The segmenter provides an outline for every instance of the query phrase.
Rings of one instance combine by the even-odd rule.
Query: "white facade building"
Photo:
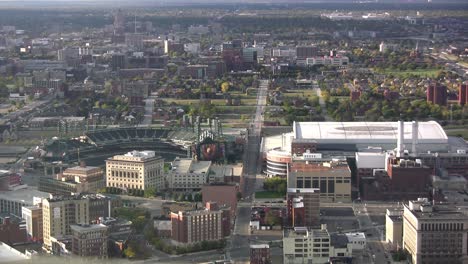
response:
[[[195,161],[189,158],[177,158],[171,163],[172,167],[171,171],[167,175],[166,180],[168,188],[174,191],[179,192],[187,192],[200,190],[202,186],[208,182],[209,172],[210,174],[211,161]]]

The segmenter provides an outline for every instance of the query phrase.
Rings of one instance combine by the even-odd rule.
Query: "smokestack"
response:
[[[419,126],[418,121],[413,121],[412,124],[412,151],[413,155],[417,156],[417,149],[416,149],[418,142]]]
[[[402,157],[403,156],[404,148],[404,121],[400,120],[398,122],[398,131],[397,148],[397,155],[398,157]]]

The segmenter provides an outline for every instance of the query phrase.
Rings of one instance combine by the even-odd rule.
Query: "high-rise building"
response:
[[[27,242],[27,235],[26,228],[24,220],[20,217],[10,213],[0,213],[0,242],[6,243],[10,245],[22,244]]]
[[[304,188],[288,188],[287,193],[287,213],[289,225],[295,227],[297,226],[316,227],[320,225],[319,217],[320,215],[320,189]]]
[[[114,18],[114,34],[123,34],[125,30],[125,16],[122,10],[120,9],[115,13]]]
[[[395,249],[401,247],[402,245],[403,231],[403,210],[401,209],[387,209],[386,214],[385,230],[386,232],[386,242],[391,244]]]
[[[120,69],[125,69],[126,67],[127,58],[125,54],[113,54],[112,56],[111,63],[111,67],[113,71],[116,71]]]
[[[468,216],[465,208],[458,207],[453,205],[432,205],[427,198],[420,198],[404,205],[403,220],[403,249],[411,255],[412,263],[418,264],[427,263],[466,263],[468,259],[467,249],[468,243]]]
[[[87,257],[108,258],[108,226],[101,224],[96,224],[94,225],[71,225],[72,235],[72,254],[82,257]]]
[[[260,244],[256,245],[250,245],[250,264],[270,264],[271,262],[270,253],[270,249],[268,244]]]
[[[223,239],[226,234],[222,231],[227,229],[226,226],[230,226],[230,221],[223,221],[223,214],[229,214],[229,210],[218,209],[207,203],[207,208],[203,210],[186,211],[172,212],[170,216],[172,224],[172,240],[178,243],[187,244],[191,244],[206,241],[215,241]]]
[[[80,224],[85,225],[99,220],[100,217],[110,217],[111,205],[109,198],[101,195],[81,195],[79,196],[53,197],[54,198],[43,199],[42,203],[43,221],[43,228],[44,248],[47,250],[52,250],[53,238],[58,239],[69,237],[72,235],[71,226],[72,225]]]
[[[428,102],[439,105],[447,105],[447,87],[442,85],[435,84],[431,84],[427,89],[426,94],[427,98],[427,102]]]
[[[66,198],[58,198],[44,199],[42,204],[43,216],[43,233],[44,243],[43,245],[46,250],[52,250],[53,237],[61,237],[71,235],[71,225],[76,224],[89,224],[89,200],[78,197],[70,197]]]
[[[133,151],[122,155],[117,155],[106,160],[106,171],[107,187],[114,187],[129,190],[129,189],[138,190],[156,189],[160,190],[164,187],[163,170],[164,160],[160,156],[156,156],[154,151]]]
[[[34,205],[36,206],[32,206],[22,207],[22,218],[25,220],[28,239],[34,241],[42,241],[43,237],[43,224],[42,205]]]

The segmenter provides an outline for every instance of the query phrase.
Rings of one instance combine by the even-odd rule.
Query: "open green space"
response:
[[[414,75],[422,77],[429,77],[433,78],[434,77],[438,74],[440,70],[438,69],[424,69],[406,70],[402,71],[395,69],[386,69],[382,71],[377,71],[380,73],[389,75],[393,75],[399,77],[404,77],[412,75]]]
[[[260,192],[255,192],[255,198],[258,199],[269,199],[280,198],[284,198],[284,194],[278,192],[266,191],[258,191]]]
[[[306,98],[310,97],[317,96],[317,94],[315,90],[311,89],[299,89],[297,90],[288,90],[287,92],[283,93],[283,96],[288,97],[306,97]]]
[[[446,131],[446,132],[448,136],[461,137],[465,139],[466,140],[468,140],[468,129],[453,129],[455,130],[450,130]]]

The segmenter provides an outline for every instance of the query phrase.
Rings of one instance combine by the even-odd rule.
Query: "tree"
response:
[[[242,193],[241,192],[237,192],[237,199],[238,201],[241,200],[242,196]]]
[[[130,245],[124,250],[124,254],[127,258],[131,259],[136,257],[136,252],[132,245]]]
[[[144,197],[147,198],[156,196],[156,189],[154,188],[150,188],[145,190],[144,191]]]
[[[281,223],[281,219],[277,216],[271,211],[268,211],[268,212],[265,217],[265,220],[267,224],[271,226],[280,225]]]
[[[223,82],[221,85],[221,89],[223,93],[227,93],[228,92],[230,88],[230,84],[227,82]]]

